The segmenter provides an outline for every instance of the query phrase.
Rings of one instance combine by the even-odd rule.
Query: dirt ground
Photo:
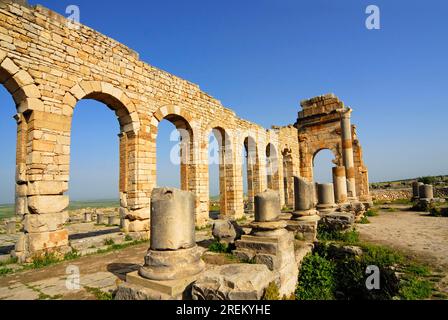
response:
[[[379,215],[375,217],[369,217],[370,224],[358,224],[357,228],[360,233],[361,239],[367,241],[386,245],[404,252],[436,267],[440,267],[446,270],[448,269],[448,218],[444,217],[432,217],[419,212],[404,211],[405,207],[395,206],[397,211],[391,212],[384,210],[380,210]]]
[[[420,212],[406,211],[410,209],[399,205],[393,207],[392,211],[385,209],[379,211],[379,215],[375,217],[369,217],[370,224],[358,224],[357,228],[360,233],[361,240],[372,243],[381,244],[398,250],[415,260],[421,262],[430,266],[433,271],[433,276],[437,277],[436,290],[448,295],[448,218],[444,217],[432,217],[426,214]]]

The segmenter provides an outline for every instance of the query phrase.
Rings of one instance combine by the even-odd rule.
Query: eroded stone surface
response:
[[[276,274],[268,269],[266,265],[262,264],[231,264],[213,268],[202,273],[198,280],[193,284],[192,291],[192,296],[194,300],[260,300],[270,283],[278,281]]]

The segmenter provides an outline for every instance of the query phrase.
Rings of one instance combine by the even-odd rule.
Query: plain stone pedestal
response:
[[[142,277],[137,271],[126,274],[126,285],[118,289],[117,296],[119,300],[124,300],[126,295],[130,299],[134,300],[139,296],[146,295],[145,299],[168,300],[179,300],[189,298],[191,285],[196,281],[198,275],[183,278],[174,280],[153,280]]]
[[[11,234],[15,234],[16,232],[16,222],[14,221],[7,221],[6,224],[6,234],[10,235]]]
[[[333,184],[329,183],[331,184],[318,184],[318,202],[317,207],[316,207],[320,214],[323,215],[329,213],[334,212],[337,207],[338,209],[338,205],[335,202],[335,200]]]
[[[286,230],[286,221],[277,221],[275,222],[255,222],[250,225],[253,227],[251,234],[242,236],[240,240],[236,241],[236,250],[233,251],[234,255],[242,260],[249,261],[258,264],[264,264],[272,271],[277,271],[279,274],[280,288],[279,286],[280,295],[284,295],[288,296],[294,292],[297,283],[298,271],[298,265],[295,259],[294,244],[294,237],[293,233]]]
[[[106,215],[101,213],[97,213],[97,224],[102,225],[102,224],[106,224],[108,222],[107,219],[108,219]]]
[[[90,212],[84,212],[84,222],[87,223],[91,222],[92,220],[92,213]]]
[[[108,219],[108,225],[115,226],[119,226],[121,224],[121,220],[119,216],[109,216]]]
[[[145,258],[145,265],[139,269],[139,274],[147,279],[158,280],[169,280],[180,279],[196,275],[205,269],[205,264],[201,259],[202,251],[199,247],[195,246],[188,249],[182,249],[171,251],[161,251],[149,250]]]
[[[321,218],[319,215],[311,215],[309,216],[304,216],[287,221],[287,225],[286,229],[294,233],[296,239],[308,241],[312,242],[316,241],[317,237],[317,229],[318,223]]]

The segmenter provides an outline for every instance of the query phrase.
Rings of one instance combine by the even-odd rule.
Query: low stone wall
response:
[[[400,199],[411,199],[412,195],[412,188],[405,188],[403,189],[379,189],[370,191],[373,200],[380,201],[392,201]],[[448,187],[434,187],[434,197],[439,198],[448,198]]]
[[[412,189],[408,188],[410,189],[385,189],[371,190],[371,195],[373,200],[380,201],[392,201],[400,199],[411,199],[412,195]]]

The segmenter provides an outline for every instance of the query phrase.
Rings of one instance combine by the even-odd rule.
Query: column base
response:
[[[198,275],[172,280],[152,280],[141,276],[138,271],[126,274],[126,282],[120,285],[114,300],[174,300],[191,299],[190,294],[191,285],[197,280]]]
[[[145,265],[140,268],[139,275],[147,279],[163,281],[181,279],[193,276],[200,273],[205,268],[205,264],[201,259],[202,251],[199,247],[195,246],[188,249],[182,249],[171,251],[161,251],[149,250],[145,258]]]

